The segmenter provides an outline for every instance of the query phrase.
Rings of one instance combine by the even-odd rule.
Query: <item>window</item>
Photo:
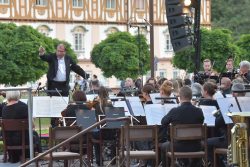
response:
[[[165,53],[166,52],[173,51],[172,45],[171,42],[170,35],[168,34],[165,35],[166,41]]]
[[[47,0],[36,0],[36,5],[45,6],[47,5]]]
[[[75,33],[74,36],[75,40],[74,38],[74,47],[75,45],[74,50],[77,51],[84,51],[84,47],[83,42],[84,34],[82,33]]]
[[[173,72],[173,79],[175,79],[179,78],[180,72],[178,69],[174,69]]]
[[[167,74],[166,70],[161,69],[160,71],[159,69],[159,74],[160,78],[167,78]]]
[[[9,0],[0,0],[0,4],[9,4]]]
[[[136,0],[136,9],[139,10],[144,10],[145,8],[145,0]]]
[[[49,32],[53,30],[51,29],[46,25],[42,25],[38,27],[37,26],[37,30],[42,34],[46,36],[49,36]]]
[[[106,8],[109,9],[115,9],[116,7],[116,0],[106,0]]]
[[[108,35],[116,32],[119,32],[118,28],[114,27],[111,27],[109,28],[104,32]]]
[[[83,7],[83,0],[73,0],[73,7]]]
[[[74,42],[73,40],[73,46],[75,51],[84,53],[85,51],[85,47],[84,40],[85,34],[87,31],[84,27],[80,26],[75,27],[72,31],[73,33]]]

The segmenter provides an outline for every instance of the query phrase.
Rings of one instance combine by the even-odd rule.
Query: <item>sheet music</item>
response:
[[[237,97],[239,104],[241,108],[241,111],[244,112],[250,112],[250,97]]]
[[[172,92],[170,96],[171,97],[176,97]],[[177,104],[178,104],[176,99],[173,99],[173,101]]]
[[[213,116],[212,112],[216,110],[217,110],[215,106],[210,106],[200,105],[199,107],[202,109],[203,113],[205,120],[204,118],[204,123],[208,124],[206,125],[209,126],[215,126],[215,116]]]
[[[149,125],[161,125],[161,121],[164,116],[167,115],[168,112],[173,108],[179,106],[176,104],[163,104],[165,105],[159,104],[147,104],[147,106],[146,104],[144,108],[145,110],[146,118],[148,126]]]
[[[67,106],[68,104],[64,102],[66,101],[67,103],[69,99],[68,97],[52,96],[53,97],[47,96],[35,96],[37,97],[33,97],[33,117],[61,117],[61,113]]]
[[[234,97],[230,97],[228,98],[218,98],[217,101],[218,104],[223,117],[226,124],[228,124],[232,123],[232,122],[231,118],[226,114],[229,112],[240,112],[238,105]]]
[[[99,96],[96,94],[86,94],[87,100],[88,101],[93,101],[95,97]]]
[[[231,97],[233,97],[232,94],[226,94],[226,98]]]
[[[158,97],[162,97],[160,95],[160,93],[153,93],[149,94],[151,99],[154,105],[155,104],[160,104],[161,102],[161,100],[157,100],[154,98]]]
[[[220,98],[224,98],[223,93],[222,95],[221,91],[217,91],[214,95],[215,100],[216,99]]]
[[[129,111],[128,107],[125,101],[115,101],[113,105],[115,107],[124,107],[125,115],[126,116],[130,116],[131,115]]]
[[[139,97],[138,96],[135,96],[131,97],[127,97],[125,98],[129,101],[132,111],[133,109],[134,116],[145,116],[144,108],[143,107]]]
[[[28,99],[19,99],[20,101],[26,104],[28,104]]]

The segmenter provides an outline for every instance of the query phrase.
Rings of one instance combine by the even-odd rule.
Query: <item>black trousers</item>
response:
[[[69,94],[69,86],[65,80],[65,82],[53,81],[48,81],[48,89],[47,94],[50,96],[68,96]],[[51,118],[51,126],[53,127],[58,126],[58,118]]]
[[[69,94],[69,86],[65,80],[65,82],[53,81],[48,81],[48,93],[46,93],[50,96],[68,96]]]

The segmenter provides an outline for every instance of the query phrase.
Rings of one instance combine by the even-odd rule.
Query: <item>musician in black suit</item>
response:
[[[70,72],[71,70],[86,79],[88,78],[88,74],[79,66],[76,64],[70,56],[66,54],[66,50],[64,45],[60,43],[57,47],[56,53],[49,54],[45,54],[45,49],[42,47],[39,48],[39,55],[41,59],[42,60],[48,62],[49,66],[49,68],[47,74],[47,82],[48,90],[55,90],[57,89],[62,91],[61,94],[63,96],[68,96],[69,94],[69,80]],[[49,94],[52,96],[59,96],[57,92],[53,92]]]
[[[162,118],[161,123],[166,129],[170,123],[175,124],[202,124],[204,120],[204,118],[203,113],[201,109],[196,107],[191,104],[192,95],[192,91],[190,87],[186,86],[185,86],[181,88],[179,93],[181,106],[171,109],[167,115]],[[197,151],[201,150],[201,142],[185,141],[181,143],[180,142],[176,143],[174,143],[175,149],[177,151]],[[161,147],[162,163],[163,167],[167,166],[166,165],[166,161],[167,159],[165,158],[166,152],[170,150],[170,142],[168,141],[164,143],[163,143]]]
[[[2,112],[2,119],[24,119],[28,121],[28,108],[27,104],[24,103],[19,100],[20,98],[20,91],[8,91],[6,92],[7,104],[3,107]],[[19,131],[6,131],[6,145],[11,146],[16,146],[21,144],[21,132]],[[20,161],[20,158],[22,154],[21,150],[7,150],[8,152],[8,157],[9,157],[8,161],[12,163],[16,163]],[[38,135],[36,131],[33,131],[33,140],[36,152],[41,152],[41,149]],[[26,131],[25,136],[25,140],[26,144],[29,143],[29,138],[28,131]],[[28,157],[29,155],[29,150],[27,150],[25,156]],[[33,123],[33,127],[34,129],[34,125]]]
[[[238,77],[241,77],[243,80],[245,84],[250,84],[250,63],[247,61],[241,61],[240,64],[240,68],[239,72]]]

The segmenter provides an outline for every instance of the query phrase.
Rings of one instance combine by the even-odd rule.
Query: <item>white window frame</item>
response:
[[[84,33],[80,32],[74,32],[74,50],[77,52],[83,52],[83,53],[85,52],[85,48],[84,45],[85,47],[84,42]]]
[[[115,9],[116,9],[116,0],[106,0],[106,9],[112,9],[110,10]]]
[[[180,77],[180,70],[178,69],[173,69],[173,79],[176,79]]]
[[[137,10],[145,10],[146,2],[145,0],[136,0],[135,5]]]
[[[83,0],[73,0],[72,2],[72,6],[75,7],[83,7]]]
[[[0,0],[0,4],[9,4],[9,0]]]
[[[42,25],[41,27],[40,25],[37,29],[40,33],[46,36],[49,36],[49,31],[50,33],[51,29],[49,29],[49,27]]]
[[[167,78],[167,70],[165,69],[160,69],[159,72],[159,76],[162,78]],[[162,76],[162,74],[163,74],[163,75]]]
[[[173,50],[173,49],[170,36],[169,34],[165,34],[165,43],[166,41],[165,46],[165,52],[172,52]]]
[[[47,0],[36,0],[36,5],[41,6],[47,6]]]

